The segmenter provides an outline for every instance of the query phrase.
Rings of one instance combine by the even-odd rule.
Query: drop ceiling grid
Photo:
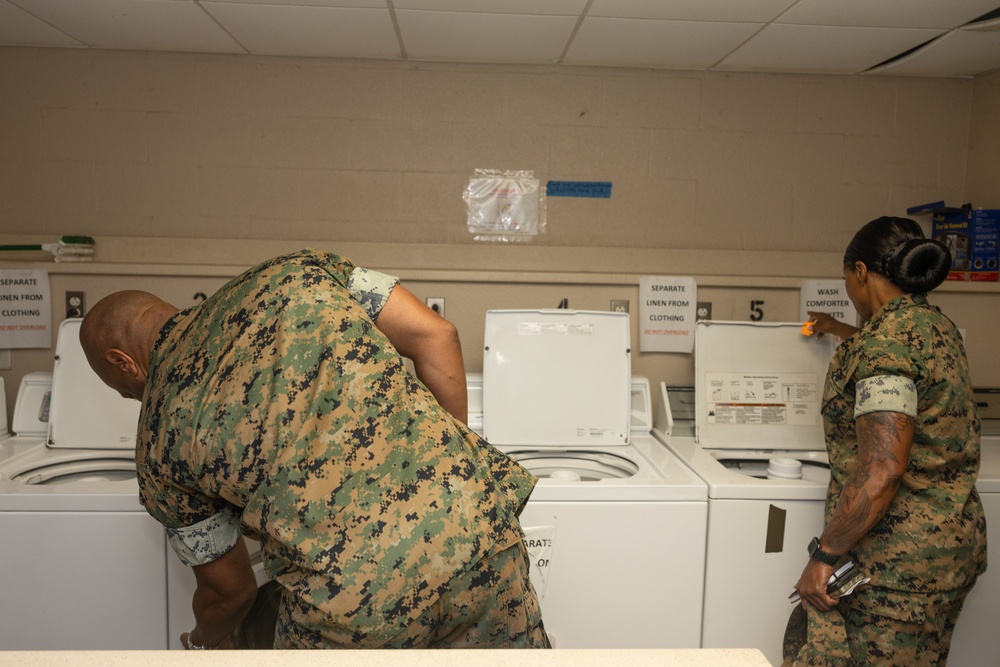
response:
[[[967,77],[1000,69],[1000,51],[994,39],[1000,20],[967,27],[968,23],[997,9],[998,0],[759,0],[748,3],[721,0],[0,0],[0,45],[60,47],[340,58],[541,65],[573,65],[705,70],[856,74],[895,59],[878,73],[913,76]]]

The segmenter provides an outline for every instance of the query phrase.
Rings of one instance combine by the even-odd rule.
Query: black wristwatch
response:
[[[839,560],[839,557],[824,551],[821,547],[820,541],[818,537],[814,537],[809,544],[808,551],[810,558],[817,560],[825,564],[832,566],[836,565]]]

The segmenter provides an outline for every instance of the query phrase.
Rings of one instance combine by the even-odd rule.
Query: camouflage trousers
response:
[[[909,594],[872,588],[859,595],[857,591],[850,601],[842,600],[838,606],[828,612],[822,612],[811,606],[797,605],[791,614],[784,638],[782,667],[857,667],[873,665],[904,665],[908,667],[935,667],[946,664],[953,631],[966,597],[971,589],[971,585],[959,590],[931,595]]]
[[[496,553],[486,556],[450,582],[449,590],[407,625],[402,632],[386,641],[373,644],[361,638],[344,645],[333,644],[279,617],[275,648],[549,648],[550,644],[542,623],[540,605],[529,578],[529,559],[522,540]]]

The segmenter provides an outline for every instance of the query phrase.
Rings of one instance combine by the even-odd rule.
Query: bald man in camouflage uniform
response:
[[[166,528],[169,541],[184,562],[193,567],[198,585],[193,602],[197,626],[181,638],[188,649],[222,647],[252,602],[257,589],[241,531],[259,539],[268,575],[283,586],[275,643],[276,648],[347,647],[547,647],[517,517],[536,480],[465,427],[466,396],[460,346],[454,328],[388,276],[354,267],[347,259],[308,250],[266,262],[236,278],[199,306],[181,311],[143,292],[119,293],[99,302],[86,317],[81,335],[92,366],[109,386],[142,401],[136,459],[143,505]],[[401,354],[412,358],[419,381],[405,368]]]
[[[975,486],[979,466],[980,424],[975,408],[965,351],[956,327],[921,294],[903,294],[892,299],[874,314],[859,333],[851,327],[832,360],[826,383],[823,412],[832,476],[826,506],[826,526],[819,545],[843,562],[852,558],[871,581],[838,601],[816,592],[835,567],[811,559],[797,588],[812,589],[807,603],[793,612],[785,638],[785,665],[942,665],[946,660],[953,630],[967,594],[986,567],[985,517]],[[894,495],[882,496],[873,491],[886,468],[899,485]],[[826,322],[832,333],[843,323]],[[874,524],[864,531],[865,522],[875,518]],[[855,542],[852,531],[864,532]]]

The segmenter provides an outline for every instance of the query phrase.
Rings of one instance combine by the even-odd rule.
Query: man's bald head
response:
[[[125,396],[140,399],[148,371],[149,357],[159,331],[167,319],[176,312],[176,308],[150,293],[136,290],[127,290],[114,293],[98,301],[86,315],[81,326],[80,337],[81,343],[90,365],[106,384]]]

